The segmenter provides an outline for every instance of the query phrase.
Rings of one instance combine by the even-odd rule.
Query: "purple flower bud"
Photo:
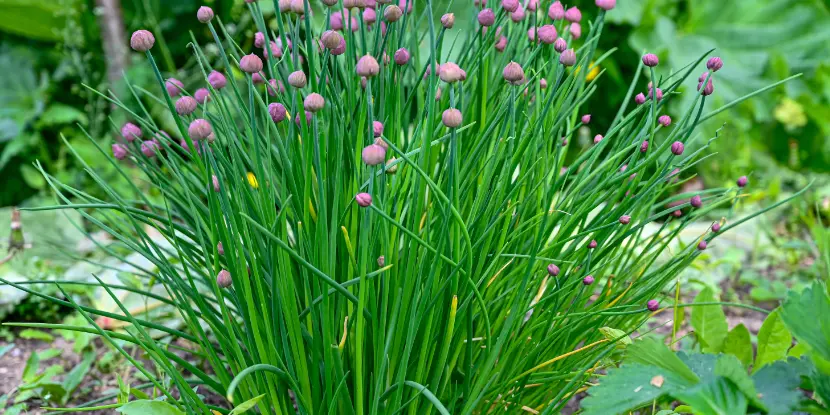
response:
[[[673,154],[678,156],[683,154],[685,148],[683,143],[678,141],[676,141],[672,143],[671,147],[671,151]]]
[[[289,5],[291,13],[292,12],[296,14],[303,15],[305,11],[305,1],[303,0],[290,0]]]
[[[220,190],[220,183],[218,178],[216,175],[212,175],[212,185],[215,192],[219,192]],[[221,241],[219,246],[221,247]]]
[[[214,12],[211,7],[203,6],[198,9],[197,14],[197,19],[202,23],[207,23],[211,21],[214,17]]]
[[[219,255],[224,255],[225,253],[222,242],[218,242],[217,246],[217,250]]]
[[[631,216],[627,215],[624,215],[619,218],[619,223],[623,225],[627,225],[629,224],[631,220]]]
[[[706,96],[710,95],[714,92],[714,88],[713,81],[710,76],[710,79],[706,83],[705,88],[703,85],[704,81],[699,81],[698,87],[698,91],[702,89],[702,95]]]
[[[696,195],[690,199],[690,205],[695,208],[699,208],[702,207],[703,203],[701,197],[702,196]]]
[[[201,119],[196,119],[190,123],[188,130],[188,135],[193,139],[197,140],[206,139],[210,134],[213,130],[210,124],[207,120]]]
[[[537,10],[538,6],[538,0],[529,0],[526,2],[526,6],[527,10],[534,12]]]
[[[505,50],[507,43],[507,39],[505,36],[501,36],[494,46],[497,51],[502,52]]]
[[[488,27],[492,26],[495,22],[495,15],[492,9],[487,8],[483,10],[478,13],[478,21],[481,26]]]
[[[304,116],[305,114],[306,125],[309,125],[313,116],[312,112],[307,111],[303,111]],[[302,121],[300,112],[298,110],[298,112],[295,116],[294,120],[295,124],[299,127],[301,126],[301,121]]]
[[[377,61],[373,56],[369,55],[365,55],[360,58],[356,66],[356,72],[358,76],[369,78],[376,76],[379,72],[379,65]]]
[[[451,29],[454,25],[455,17],[453,13],[447,13],[442,16],[440,20],[442,25],[445,29]]]
[[[146,30],[136,30],[132,35],[130,41],[130,45],[133,50],[140,52],[145,52],[150,50],[153,46],[155,42],[155,39],[152,33]]]
[[[581,122],[586,125],[590,123],[591,121],[591,114],[586,114],[581,117]]]
[[[644,94],[642,93],[640,93],[635,96],[635,103],[639,105],[645,103],[646,99]]]
[[[270,96],[274,97],[278,95],[278,93],[285,93],[285,88],[281,80],[269,79],[267,87],[266,85],[266,90]]]
[[[315,113],[321,110],[325,105],[325,100],[320,94],[316,93],[311,93],[305,98],[304,103],[304,109],[310,112]]]
[[[595,145],[600,143],[603,139],[604,138],[602,135],[598,134],[594,136],[593,142]]]
[[[591,240],[589,244],[588,245],[588,249],[595,249],[598,245],[596,241],[597,240]]]
[[[124,139],[131,142],[138,138],[142,138],[142,130],[136,125],[132,123],[126,123],[121,129],[121,134]]]
[[[560,272],[560,268],[556,265],[551,263],[547,267],[547,271],[549,275],[554,277],[558,276]]]
[[[594,283],[595,280],[593,276],[589,275],[583,278],[583,285],[588,286]]]
[[[670,126],[672,121],[670,116],[668,115],[663,115],[658,118],[658,123],[664,127],[666,127]]]
[[[653,299],[647,302],[647,309],[652,312],[657,311],[659,308],[659,303],[657,300]]]
[[[175,101],[175,108],[177,113],[182,116],[189,115],[194,112],[198,105],[197,101],[193,98],[189,96],[184,96]]]
[[[362,14],[364,22],[370,25],[375,23],[377,20],[376,10],[369,8],[365,8]]]
[[[678,218],[682,216],[682,211],[678,209],[679,210],[676,210],[671,213],[674,217]]]
[[[503,78],[511,84],[515,85],[519,84],[523,81],[525,76],[522,67],[517,63],[512,61],[507,64],[503,70]]]
[[[128,150],[126,146],[122,144],[118,143],[112,145],[112,149],[113,155],[117,160],[122,160],[127,157],[128,154]]]
[[[550,19],[555,20],[560,20],[565,18],[566,13],[564,8],[560,1],[556,1],[551,4],[548,10],[548,15]]]
[[[538,33],[539,39],[542,43],[550,45],[556,42],[558,35],[555,26],[551,25],[543,25],[538,29]]]
[[[363,208],[370,206],[372,203],[372,198],[370,194],[366,193],[358,193],[355,197],[355,199],[357,203],[360,207],[365,207]]]
[[[150,140],[142,142],[140,147],[142,152],[145,156],[150,158],[155,157],[159,146],[157,142]]]
[[[367,146],[362,150],[361,157],[364,163],[369,166],[375,166],[381,164],[385,160],[386,156],[386,149],[379,145],[375,144],[371,144]]]
[[[198,88],[194,93],[194,97],[196,101],[200,104],[204,104],[206,102],[210,99],[210,93],[208,89],[206,88]]]
[[[517,0],[502,0],[501,4],[502,6],[506,11],[511,13],[515,11],[519,8],[519,1]]]
[[[229,288],[232,284],[232,280],[230,272],[224,269],[218,273],[216,281],[218,286],[221,288]]]
[[[569,27],[569,31],[571,35],[574,39],[579,39],[581,36],[581,25],[578,23],[572,23]]]
[[[321,36],[321,40],[323,44],[327,49],[331,50],[335,49],[340,46],[340,41],[343,40],[343,36],[339,32],[330,30],[324,32]]]
[[[384,17],[387,22],[392,23],[396,22],[402,17],[403,13],[402,9],[396,5],[391,5],[386,7],[384,11]]]
[[[219,90],[223,88],[227,85],[227,80],[225,76],[221,73],[216,71],[212,71],[208,76],[208,82],[214,89]]]
[[[462,114],[459,110],[454,108],[451,108],[444,111],[442,115],[442,120],[443,124],[449,128],[457,128],[462,124],[463,120]]]
[[[656,97],[657,101],[661,101],[663,97],[663,93],[661,89],[660,88],[656,88]],[[649,89],[649,93],[648,98],[652,99],[654,98],[653,96],[652,89]]]
[[[165,83],[165,88],[167,92],[171,97],[175,97],[181,94],[184,86],[182,82],[174,78],[169,78]]]
[[[289,74],[288,79],[288,83],[293,87],[297,88],[301,88],[305,87],[307,83],[307,79],[305,74],[300,70],[293,72]]]
[[[404,9],[406,13],[408,13],[412,12],[413,8],[413,3],[414,5],[415,0],[399,0],[398,2],[398,6],[402,9]]]
[[[286,119],[288,115],[286,109],[283,104],[279,103],[271,103],[268,107],[268,112],[274,122],[278,123]]]
[[[566,49],[567,51],[567,43],[563,38],[559,37],[554,43],[554,49],[559,53],[563,53]]]
[[[581,11],[576,7],[575,6],[570,8],[565,12],[564,19],[572,23],[577,23],[581,21],[582,17]]]
[[[263,77],[260,73],[253,73],[252,76],[252,81],[254,85],[261,85],[266,83],[265,79]]]
[[[547,80],[545,78],[541,78],[539,81],[540,85],[540,88],[544,90],[545,89],[547,88],[548,84]]]
[[[573,66],[576,62],[576,57],[575,53],[573,49],[568,49],[560,54],[559,60],[562,65],[567,66]]]
[[[708,248],[708,244],[705,240],[701,240],[697,247],[698,250],[702,251]]]
[[[640,152],[642,153],[646,153],[649,147],[649,142],[647,141],[643,141],[641,144],[640,148]]]
[[[410,52],[405,48],[399,48],[394,54],[394,60],[397,65],[402,66],[407,64],[411,57]]]
[[[272,56],[277,59],[282,58],[283,54],[283,50],[276,41],[271,41],[268,47],[263,49],[263,56],[267,59]]]
[[[384,129],[384,125],[382,122],[375,120],[377,121],[373,121],[373,136],[376,137],[380,137],[383,133]]]
[[[249,54],[242,57],[239,64],[240,69],[244,72],[249,73],[257,73],[263,70],[263,63],[261,59],[257,56],[253,54]]]
[[[721,230],[721,224],[718,222],[714,222],[711,228],[712,232],[717,233]]]
[[[595,0],[595,2],[596,6],[604,10],[609,11],[615,8],[616,4],[616,0]]]
[[[656,67],[659,63],[659,59],[656,54],[648,53],[642,57],[643,64],[649,67]]]
[[[443,81],[449,83],[453,83],[457,81],[462,81],[466,79],[466,72],[463,70],[456,64],[452,62],[448,62],[441,65],[438,71],[439,78]]]
[[[736,183],[738,187],[742,188],[746,186],[748,183],[748,178],[745,176],[741,176],[737,181]]]
[[[519,6],[519,8],[515,11],[511,13],[510,12],[510,17],[513,22],[517,23],[521,22],[524,18],[525,16],[525,12],[523,7]]]
[[[723,67],[723,62],[721,58],[719,57],[713,57],[708,60],[706,65],[708,69],[712,72],[716,72],[717,71]]]
[[[281,13],[289,13],[291,8],[291,0],[278,0],[278,6]]]
[[[265,42],[266,40],[264,34],[261,32],[256,32],[254,36],[254,46],[258,48],[262,48],[265,46]]]
[[[346,50],[346,44],[345,39],[341,39],[339,45],[339,46],[334,49],[331,50],[331,54],[335,56],[338,56],[343,54]]]

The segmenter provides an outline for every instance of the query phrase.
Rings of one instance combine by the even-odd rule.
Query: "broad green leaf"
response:
[[[608,375],[600,379],[599,385],[588,389],[589,396],[582,401],[583,415],[600,415],[615,414],[625,410],[647,404],[660,397],[688,387],[694,384],[673,372],[660,367],[644,365],[637,363],[627,363],[619,368],[609,370]],[[659,387],[655,386],[655,379],[658,375],[662,377],[662,383]]]
[[[265,394],[262,394],[238,405],[231,411],[229,415],[240,415],[244,413],[257,405],[257,403],[265,397]]]
[[[805,343],[812,349],[826,360],[830,360],[830,318],[816,318],[820,316],[830,316],[830,298],[827,294],[826,288],[821,282],[815,282],[812,286],[807,288],[800,293],[790,291],[780,310],[780,317],[792,333],[800,342]]]
[[[696,384],[699,380],[697,375],[676,355],[666,346],[658,340],[651,338],[645,338],[632,343],[628,348],[628,358],[630,362],[645,365],[655,366],[677,375],[682,378],[687,382],[691,384]]]
[[[775,361],[785,359],[789,348],[792,342],[792,338],[779,313],[779,309],[778,309],[769,314],[762,325],[758,335],[758,350],[754,365],[753,372],[757,372],[762,367]]]
[[[748,406],[748,402],[746,396],[729,380],[722,377],[718,377],[712,382],[702,383],[693,387],[673,394],[674,397],[688,404],[696,415],[728,415],[745,414]]]
[[[811,351],[810,347],[805,343],[798,343],[788,351],[788,357],[792,357],[799,358],[805,355]]]
[[[3,12],[0,16],[0,30],[33,39],[45,41],[59,41],[62,37],[62,30],[66,23],[67,12],[61,8],[66,7],[73,7],[74,1],[64,2],[58,2],[46,0],[0,0],[0,8]]]
[[[51,359],[56,357],[60,355],[64,352],[62,349],[56,348],[49,348],[38,352],[39,356],[39,358],[43,361]]]
[[[752,379],[759,398],[767,408],[769,415],[789,415],[801,397],[801,392],[797,390],[800,383],[800,378],[793,366],[783,361],[777,361],[765,366],[752,375]]]
[[[184,415],[183,412],[174,406],[166,402],[161,401],[137,400],[126,404],[117,409],[117,411],[125,415]]]
[[[42,112],[44,106],[46,85],[38,83],[37,75],[35,69],[36,56],[31,50],[20,47],[14,48],[0,45],[0,73],[4,74],[0,78],[0,143],[10,140],[18,136],[28,124]],[[0,0],[0,8],[3,12],[0,21],[5,20],[6,12],[2,3],[7,0]],[[2,23],[0,23],[0,30],[2,30]]]
[[[23,413],[22,411],[26,409],[28,405],[24,403],[21,403],[14,405],[6,409],[3,415],[18,415]]]
[[[614,341],[619,339],[616,344],[616,348],[624,348],[632,343],[631,338],[624,331],[607,327],[603,327],[598,330],[607,340]]]
[[[148,395],[139,389],[135,388],[130,388],[130,393],[137,398],[143,400],[149,400],[150,398]]]
[[[20,171],[21,175],[28,186],[37,189],[42,189],[46,186],[46,182],[42,174],[36,169],[30,165],[25,164],[20,166]]]
[[[715,368],[715,374],[731,381],[747,398],[753,405],[762,409],[766,409],[764,404],[758,399],[756,389],[753,381],[748,374],[746,369],[735,355],[719,355]]]
[[[717,361],[718,355],[697,353],[687,354],[683,351],[679,351],[677,354],[678,358],[696,374],[702,383],[713,381],[715,378],[715,365]]]
[[[26,339],[34,339],[41,340],[47,342],[52,342],[55,338],[50,334],[40,330],[30,329],[26,329],[19,332],[19,337]]]
[[[691,321],[692,326],[695,330],[696,335],[702,346],[703,352],[709,352],[716,353],[721,351],[728,332],[728,326],[725,315],[722,308],[718,305],[693,306]],[[697,296],[694,301],[696,303],[706,303],[719,301],[712,288],[707,286]]]
[[[743,324],[739,324],[729,332],[725,340],[722,352],[737,357],[744,367],[749,367],[753,361],[753,348],[751,342],[750,334],[747,328]]]
[[[29,382],[33,381],[39,368],[39,364],[40,360],[37,352],[33,351],[26,364],[23,371],[22,378],[24,382]]]
[[[39,127],[46,127],[58,125],[79,123],[83,125],[88,124],[88,119],[85,113],[73,107],[63,104],[57,103],[48,106],[38,120],[37,123]]]

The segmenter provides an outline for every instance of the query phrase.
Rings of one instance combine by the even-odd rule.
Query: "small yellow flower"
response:
[[[796,101],[789,98],[784,98],[774,110],[774,116],[776,120],[785,125],[786,128],[790,130],[805,126],[808,121],[803,106]]]
[[[247,175],[247,179],[250,186],[255,189],[258,189],[259,186],[258,181],[256,177],[252,172],[248,172]]]
[[[595,65],[592,63],[590,67],[590,71],[589,72],[586,76],[586,82],[590,82],[592,81],[599,75],[600,71],[599,67]]]

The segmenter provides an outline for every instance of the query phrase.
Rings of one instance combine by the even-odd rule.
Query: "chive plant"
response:
[[[656,77],[657,55],[645,55],[616,118],[585,147],[576,139],[592,120],[583,105],[597,90],[597,75],[589,73],[613,51],[600,55],[596,46],[613,1],[599,1],[595,21],[583,21],[579,9],[508,1],[499,7],[469,5],[472,30],[453,34],[454,14],[440,16],[433,1],[325,1],[323,25],[313,25],[311,5],[303,0],[274,1],[276,27],[269,24],[258,1],[247,0],[262,51],[242,48],[206,6],[196,15],[210,29],[219,58],[209,59],[195,39],[191,46],[204,80],[199,93],[163,77],[154,61],[152,32],[133,33],[130,46],[144,54],[158,81],[156,92],[133,87],[129,97],[100,93],[131,118],[111,152],[98,147],[127,178],[126,168],[139,168],[147,182],[118,193],[92,169],[86,170],[108,197],[103,200],[62,183],[42,170],[59,203],[42,209],[75,209],[86,219],[82,229],[101,228],[117,242],[99,248],[125,261],[123,248],[145,257],[153,266],[134,266],[145,288],[98,283],[120,307],[113,313],[36,292],[24,284],[2,282],[79,310],[89,326],[37,325],[100,334],[148,379],[154,394],[189,414],[227,413],[236,404],[261,396],[255,407],[261,414],[388,414],[557,413],[576,392],[584,390],[615,344],[598,330],[605,326],[633,333],[659,306],[660,292],[715,238],[749,218],[729,220],[677,249],[666,249],[689,223],[717,209],[731,208],[747,183],[678,195],[682,180],[705,155],[705,141],[694,154],[684,150],[698,125],[741,100],[704,114],[704,103],[714,91],[715,66],[702,76],[697,90],[680,86],[699,71],[707,55],[663,77]],[[119,300],[124,289],[176,310],[185,324],[177,329],[130,312]],[[163,132],[144,104],[152,99],[167,107],[177,129]],[[674,121],[664,115],[666,103],[678,94],[695,94],[694,102]],[[170,349],[185,343],[203,364],[196,364]],[[205,390],[227,397],[225,406],[204,403]],[[646,75],[654,85],[634,99],[639,77]],[[124,322],[129,329],[116,332],[100,318]],[[143,349],[146,359],[134,359],[131,346]]]

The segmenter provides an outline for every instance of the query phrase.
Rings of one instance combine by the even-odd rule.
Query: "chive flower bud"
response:
[[[321,110],[325,105],[325,100],[320,94],[316,93],[311,93],[305,98],[304,102],[304,106],[305,110],[315,113]]]
[[[588,286],[594,283],[595,280],[593,276],[591,275],[589,275],[583,278],[583,285]]]
[[[194,112],[198,105],[197,101],[193,98],[189,96],[184,96],[175,101],[175,108],[177,113],[182,116],[189,115]]]
[[[719,57],[713,57],[708,60],[706,65],[708,70],[709,69],[711,72],[715,72],[719,70],[723,67],[723,62],[721,58]]]
[[[137,30],[131,35],[130,44],[131,48],[136,51],[141,52],[145,52],[150,50],[153,46],[155,42],[155,39],[152,33],[146,30]]]
[[[225,76],[221,73],[217,71],[212,71],[208,76],[208,82],[214,89],[219,90],[223,88],[227,85],[227,80]]]
[[[649,147],[649,142],[647,141],[643,141],[640,146],[640,152],[642,153],[646,153]]]
[[[152,140],[147,140],[142,142],[140,148],[142,153],[147,157],[151,158],[156,156],[156,153],[159,147],[158,143]]]
[[[221,241],[217,243],[217,250],[219,255],[224,255],[225,253],[222,242]]]
[[[556,1],[551,4],[548,10],[548,17],[553,20],[560,20],[565,18],[566,13],[564,8],[560,1]]]
[[[699,208],[702,207],[703,203],[701,197],[702,196],[696,195],[690,199],[690,205],[695,208]]]
[[[304,0],[291,0],[289,4],[290,10],[292,12],[299,15],[303,15],[305,12],[305,4]]]
[[[305,115],[306,125],[309,125],[313,116],[313,114],[307,110],[303,111],[304,115]],[[300,112],[298,110],[298,112],[295,116],[294,120],[295,124],[299,127],[301,126],[301,121],[302,121]]]
[[[265,42],[266,40],[264,34],[261,32],[256,32],[254,36],[254,46],[258,48],[262,48],[265,46]]]
[[[548,84],[547,80],[544,78],[540,78],[539,82],[540,86],[540,89],[544,89],[543,90],[547,88]]]
[[[391,5],[386,7],[384,11],[384,18],[387,22],[392,23],[396,22],[403,16],[403,12],[399,6],[395,5]]]
[[[595,2],[596,6],[604,10],[609,11],[615,8],[616,4],[616,0],[595,0]]]
[[[288,115],[286,109],[284,105],[280,103],[271,103],[268,107],[268,111],[271,118],[276,124],[286,119]]]
[[[270,79],[266,88],[266,90],[270,96],[277,96],[278,93],[285,93],[285,88],[281,80]]]
[[[261,59],[257,56],[253,54],[249,54],[242,57],[239,63],[239,66],[242,71],[248,73],[257,73],[263,70],[263,63]]]
[[[182,82],[174,78],[169,78],[165,83],[165,88],[170,97],[175,97],[181,94],[184,86]]]
[[[127,122],[121,129],[121,134],[124,139],[131,142],[138,138],[142,138],[142,131],[137,125]]]
[[[656,67],[659,63],[659,59],[656,54],[650,53],[646,53],[642,58],[642,62],[643,62],[645,66],[652,67]]]
[[[500,36],[499,40],[498,40],[494,46],[497,51],[502,52],[505,50],[507,43],[507,38],[504,36]]]
[[[619,218],[619,223],[623,225],[627,225],[629,224],[631,220],[631,216],[627,215],[624,215]]]
[[[372,203],[372,198],[370,194],[366,193],[358,193],[355,197],[355,199],[357,203],[360,207],[365,207],[363,208],[370,206]]]
[[[454,14],[452,13],[447,13],[442,16],[440,20],[442,25],[445,29],[450,29],[454,26],[455,18]]]
[[[748,178],[745,176],[741,176],[737,181],[736,183],[739,188],[744,188],[748,183]]]
[[[708,244],[705,240],[701,240],[698,245],[697,248],[698,250],[702,251],[708,248]]]
[[[230,272],[224,269],[218,273],[216,281],[218,286],[221,288],[229,288],[232,284],[232,280]]]
[[[331,30],[327,30],[322,34],[321,39],[322,43],[327,49],[331,50],[335,49],[340,46],[340,41],[343,40],[343,36],[339,32]]]
[[[454,108],[446,109],[442,114],[442,121],[445,126],[449,128],[457,128],[462,124],[463,120],[462,114],[459,110]]]
[[[479,12],[477,17],[478,21],[481,26],[488,27],[492,26],[495,22],[495,15],[492,9],[487,8]]]
[[[197,18],[199,22],[203,23],[207,23],[211,21],[214,17],[214,12],[211,7],[203,6],[198,9],[197,14]]]
[[[381,164],[385,160],[386,154],[386,149],[379,145],[375,144],[371,144],[363,148],[361,153],[361,157],[364,163],[369,166],[375,166]]]
[[[298,88],[302,88],[306,86],[307,80],[306,75],[302,71],[298,70],[291,73],[288,77],[288,83],[293,87]]]
[[[645,95],[642,93],[638,93],[635,97],[635,103],[639,105],[643,104],[646,100]]]
[[[704,88],[703,84],[705,80],[705,78],[703,81],[699,81],[698,87],[698,91],[702,89],[702,95],[706,96],[711,95],[714,91],[713,79],[712,81],[711,77],[706,84]]]
[[[572,23],[569,27],[569,31],[571,35],[574,39],[579,39],[581,36],[581,25],[578,23]]]
[[[335,48],[331,50],[331,54],[335,56],[338,56],[343,54],[346,50],[346,44],[345,39],[341,39],[339,45]]]
[[[588,245],[588,249],[595,249],[598,245],[596,241],[597,240],[591,240],[589,244]]]
[[[212,131],[212,127],[208,121],[203,119],[196,119],[190,123],[188,130],[188,135],[193,139],[198,140],[205,139],[209,136]]]
[[[678,141],[676,141],[672,143],[671,147],[671,151],[673,154],[678,156],[683,154],[685,148],[683,143]]]
[[[658,118],[658,123],[664,127],[666,127],[670,126],[672,121],[670,116],[668,115],[663,115]]]
[[[272,56],[277,59],[282,58],[283,54],[283,50],[281,46],[275,41],[271,41],[268,47],[263,49],[263,56],[267,59]]]
[[[526,6],[527,10],[534,12],[537,10],[538,6],[538,0],[528,0]]]
[[[663,97],[663,93],[661,89],[660,88],[656,88],[656,99],[657,101],[661,101]],[[649,91],[648,98],[653,99],[654,99],[653,89],[649,89]]]
[[[594,136],[593,142],[595,145],[600,143],[603,139],[604,138],[603,135],[598,134]]]
[[[517,63],[512,61],[507,64],[503,70],[503,78],[511,84],[516,85],[520,84],[524,79],[525,76],[522,67]]]
[[[547,266],[547,271],[549,275],[554,277],[558,276],[560,272],[560,268],[556,265],[552,263]]]
[[[503,9],[507,10],[506,11],[511,13],[516,11],[519,7],[519,1],[517,0],[502,0],[501,4]]]
[[[254,85],[261,85],[266,83],[266,81],[260,73],[253,73],[252,76],[252,81]]]
[[[377,121],[373,121],[373,136],[376,137],[380,137],[383,133],[384,129],[384,125],[382,122],[375,120]]]
[[[554,43],[554,50],[559,53],[560,53],[564,52],[567,48],[567,43],[563,38],[559,37]]]
[[[551,25],[542,25],[538,30],[538,36],[540,41],[545,44],[549,45],[555,43],[558,35],[555,26]]]
[[[215,192],[219,192],[220,190],[220,183],[218,178],[216,175],[212,175],[212,185]],[[219,247],[221,248],[221,241]]]
[[[525,16],[525,12],[523,7],[519,6],[519,8],[515,11],[509,14],[511,19],[514,23],[518,23],[522,21],[523,20]]]
[[[369,55],[365,55],[359,59],[356,68],[356,72],[358,76],[369,78],[376,76],[379,72],[379,65],[377,61],[373,56]]]
[[[718,222],[714,222],[711,228],[712,232],[717,233],[721,230],[721,224]]]
[[[591,114],[586,114],[581,117],[581,122],[586,125],[590,123],[591,121]]]
[[[657,311],[659,308],[659,303],[657,300],[653,299],[647,302],[647,309],[652,312]]]
[[[128,151],[127,147],[125,145],[118,143],[112,145],[112,149],[113,155],[117,160],[122,160],[127,157]]]
[[[452,62],[448,62],[442,65],[441,65],[438,71],[439,78],[443,81],[449,83],[453,83],[457,81],[462,81],[466,79],[466,72],[463,70],[456,64]]]
[[[581,21],[582,17],[581,11],[576,7],[575,6],[570,8],[565,12],[564,19],[572,23],[577,23]]]
[[[194,97],[196,101],[200,104],[204,104],[206,102],[210,99],[210,93],[208,89],[206,88],[198,88],[194,93]]]
[[[399,48],[394,54],[394,60],[397,65],[402,66],[407,64],[411,57],[410,52],[405,48]]]
[[[562,65],[567,66],[571,66],[575,65],[576,61],[576,57],[575,53],[573,49],[568,49],[560,54],[559,60]]]

